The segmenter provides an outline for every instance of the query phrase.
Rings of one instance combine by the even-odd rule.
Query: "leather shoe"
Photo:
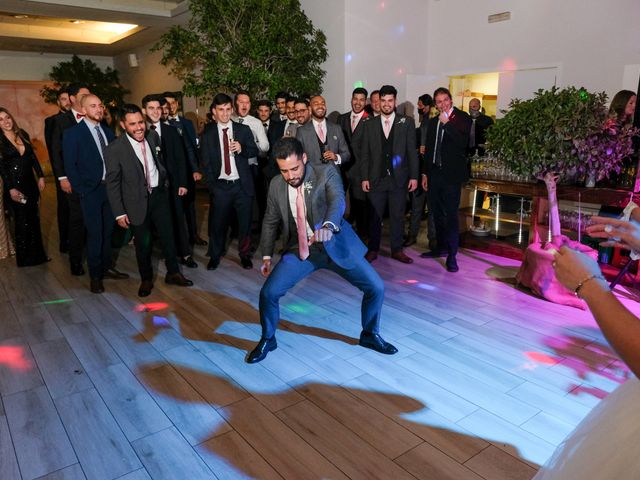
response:
[[[150,280],[143,280],[140,285],[138,292],[138,296],[143,297],[149,296],[151,293],[152,288],[153,290],[153,282]]]
[[[383,354],[391,355],[397,353],[398,349],[391,344],[383,340],[379,334],[375,334],[368,332],[363,331],[360,336],[359,345],[363,347],[368,348]]]
[[[119,271],[114,268],[110,268],[104,272],[104,278],[111,279],[128,279],[129,275],[125,273]]]
[[[445,263],[447,271],[450,272],[457,272],[459,269],[455,256],[448,256]]]
[[[424,252],[419,256],[422,258],[438,258],[447,256],[447,253],[442,251],[436,250],[429,250],[431,251]]]
[[[104,288],[103,284],[102,279],[96,278],[91,278],[90,283],[90,291],[93,293],[99,294],[104,292]]]
[[[409,264],[413,263],[413,260],[402,251],[398,251],[391,254],[391,258],[405,264]]]
[[[215,270],[217,269],[220,263],[220,260],[217,258],[211,258],[208,263],[207,266],[207,270],[211,270],[209,271]]]
[[[268,339],[262,338],[257,345],[249,354],[247,357],[246,362],[251,364],[260,362],[266,358],[267,354],[277,348],[277,343],[275,337]]]
[[[253,269],[253,264],[251,259],[249,258],[241,258],[241,266],[245,269]]]
[[[194,282],[190,280],[185,278],[181,272],[177,272],[175,273],[167,273],[165,277],[165,283],[168,284],[182,286],[192,286]]]
[[[370,264],[378,258],[378,253],[379,252],[370,250],[366,252],[365,258]]]
[[[195,245],[202,246],[204,246],[208,245],[208,242],[200,237],[201,236],[196,236],[194,240]]]
[[[197,268],[198,264],[193,260],[192,256],[188,256],[180,259],[180,263],[183,265],[187,266],[189,268]]]
[[[417,240],[416,237],[410,236],[408,237],[407,237],[403,244],[404,247],[408,247],[413,245],[416,244]]]
[[[71,264],[70,268],[71,270],[71,274],[75,276],[81,276],[85,274],[85,271],[82,264]]]

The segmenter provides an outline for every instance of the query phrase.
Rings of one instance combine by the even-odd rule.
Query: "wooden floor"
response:
[[[630,375],[606,344],[588,312],[549,303],[515,288],[513,278],[519,262],[470,251],[459,254],[460,273],[446,273],[442,261],[419,259],[417,250],[407,250],[416,261],[408,267],[383,256],[374,265],[387,284],[381,334],[400,348],[392,358],[358,347],[360,292],[331,273],[321,270],[298,285],[283,301],[277,349],[261,364],[249,365],[242,360],[259,337],[258,296],[263,280],[257,269],[245,272],[234,254],[225,258],[216,272],[207,272],[204,247],[195,247],[200,268],[184,272],[196,283],[191,289],[164,285],[164,265],[157,259],[159,273],[153,294],[142,303],[136,294],[139,283],[132,246],[123,247],[118,267],[132,275],[130,280],[105,282],[106,292],[99,296],[88,292],[88,277],[71,277],[66,257],[58,255],[52,189],[43,201],[43,226],[53,261],[44,266],[16,269],[14,259],[0,261],[0,479],[19,479],[310,479],[530,479],[567,433],[605,396]],[[621,291],[625,302],[638,311],[632,294]]]

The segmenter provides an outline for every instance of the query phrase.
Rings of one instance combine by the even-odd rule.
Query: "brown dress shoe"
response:
[[[150,280],[142,280],[141,284],[138,291],[138,296],[143,297],[149,296],[151,293],[152,288],[153,290],[153,282]]]
[[[165,283],[174,285],[183,286],[192,286],[193,282],[189,279],[185,278],[181,272],[177,272],[175,273],[168,273],[165,277]]]
[[[391,258],[392,258],[400,262],[405,264],[409,264],[413,263],[413,259],[412,259],[406,255],[403,251],[398,251],[391,254]]]
[[[379,252],[370,250],[366,253],[365,258],[370,264],[378,258],[378,253]]]

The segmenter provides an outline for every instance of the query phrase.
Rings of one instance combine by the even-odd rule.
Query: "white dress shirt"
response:
[[[237,122],[247,125],[251,130],[260,154],[266,154],[269,150],[269,144],[265,129],[261,121],[255,117],[250,115],[243,117],[237,117]],[[256,156],[249,159],[249,164],[258,164]]]
[[[225,174],[224,142],[223,128],[228,128],[227,133],[229,140],[233,139],[234,140],[232,123],[231,121],[226,124],[217,123],[220,149],[221,169],[219,179],[232,181],[233,180],[239,180],[239,175],[235,160],[235,154],[229,149],[231,171],[229,175]]]
[[[146,162],[149,169],[150,187],[155,189],[159,184],[159,174],[153,155],[151,147],[145,138],[143,142],[139,142],[126,133],[126,136],[143,168],[143,172],[145,169],[145,159],[143,155],[142,146],[144,142],[146,149]]]

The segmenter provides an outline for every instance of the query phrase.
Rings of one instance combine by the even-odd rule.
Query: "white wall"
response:
[[[36,81],[45,80],[49,80],[49,74],[53,66],[61,62],[71,60],[72,55],[52,54],[45,53],[41,54],[28,52],[0,51],[0,65],[4,65],[0,72],[0,80],[21,80],[19,81],[32,80]],[[113,67],[113,60],[111,57],[95,56],[79,56],[83,59],[89,59],[96,63],[102,69],[109,67]]]
[[[610,97],[623,87],[625,65],[640,64],[640,31],[637,22],[640,17],[640,2],[636,0],[534,0],[489,0],[471,2],[462,0],[427,0],[429,4],[428,28],[427,70],[432,77],[429,87],[446,85],[446,75],[558,66],[557,86],[582,86],[592,91],[606,91]],[[511,20],[492,24],[486,22],[489,14],[511,11]]]

